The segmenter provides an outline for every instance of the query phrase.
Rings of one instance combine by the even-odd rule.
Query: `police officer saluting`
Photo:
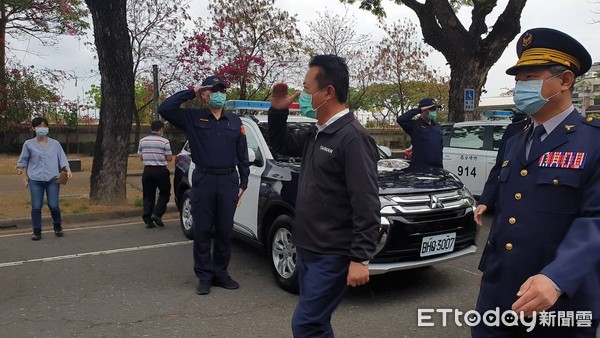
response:
[[[526,315],[538,314],[536,328],[527,333],[524,326],[487,326],[482,323],[473,329],[473,337],[595,337],[600,317],[600,142],[600,122],[591,118],[585,118],[573,107],[571,99],[574,79],[590,70],[591,57],[584,47],[569,35],[552,29],[538,28],[526,31],[517,41],[518,63],[507,70],[507,74],[515,76],[514,100],[517,108],[532,117],[532,125],[507,141],[498,180],[497,211],[479,268],[483,273],[477,307],[480,313],[499,308],[500,313],[510,310]],[[548,311],[546,318],[552,320],[542,325],[540,311]]]
[[[411,141],[413,152],[411,159],[411,164],[423,164],[436,167],[443,167],[443,140],[440,125],[435,122],[437,111],[441,106],[437,105],[434,99],[430,98],[425,98],[419,102],[418,107],[410,110],[402,115],[398,116],[397,121],[404,131],[411,136]],[[415,120],[414,117],[420,114],[419,118]]]
[[[226,98],[226,86],[223,80],[215,76],[208,76],[199,87],[179,92],[166,99],[158,109],[160,115],[177,127],[185,131],[191,147],[191,156],[196,166],[192,178],[192,214],[194,225],[194,271],[199,280],[196,292],[201,295],[209,294],[211,285],[219,286],[228,289],[237,289],[240,285],[230,277],[227,270],[230,259],[230,241],[233,224],[233,218],[237,204],[247,186],[249,173],[248,151],[244,128],[239,117],[234,114],[222,111]],[[203,109],[188,108],[179,108],[185,102],[195,98],[202,100],[208,106]],[[214,243],[211,251],[211,240],[214,236]]]

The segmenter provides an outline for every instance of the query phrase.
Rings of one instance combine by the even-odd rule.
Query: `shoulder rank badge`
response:
[[[587,156],[587,153],[579,152],[547,152],[539,158],[539,167],[557,168],[572,169],[583,169],[584,167]]]

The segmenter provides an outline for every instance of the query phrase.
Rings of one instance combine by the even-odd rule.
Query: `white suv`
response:
[[[471,193],[476,197],[480,196],[490,171],[494,165],[501,140],[507,125],[512,122],[508,119],[502,119],[500,120],[494,120],[461,122],[450,125],[443,126],[444,141],[443,156],[443,164],[445,169],[457,175]]]

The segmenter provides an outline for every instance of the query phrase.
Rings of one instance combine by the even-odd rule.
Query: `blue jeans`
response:
[[[44,190],[46,194],[47,203],[51,213],[53,224],[60,225],[61,223],[61,213],[59,207],[59,199],[60,185],[56,183],[56,178],[49,181],[41,181],[29,180],[29,186],[31,198],[31,211],[32,225],[34,229],[41,229],[41,212],[43,205]]]
[[[296,266],[299,280],[299,300],[292,319],[292,330],[294,338],[333,338],[334,334],[330,322],[332,314],[342,300],[347,288],[346,283],[350,259],[346,256],[320,254],[297,247],[297,262]]]

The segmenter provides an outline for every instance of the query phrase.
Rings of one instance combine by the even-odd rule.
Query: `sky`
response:
[[[9,57],[15,57],[22,65],[34,65],[38,68],[60,69],[73,76],[74,80],[65,84],[60,93],[67,100],[83,100],[84,94],[93,84],[99,85],[100,80],[97,69],[97,61],[84,43],[93,40],[91,29],[89,35],[78,40],[73,37],[64,37],[58,45],[50,47],[41,46],[35,40],[17,41],[8,38],[12,51]],[[594,20],[600,21],[600,0],[528,0],[521,17],[522,32],[528,29],[538,27],[547,27],[560,30],[578,39],[590,52],[593,62],[600,62],[600,38],[598,34],[600,23],[593,24]],[[336,0],[275,0],[275,6],[297,16],[301,33],[306,35],[309,31],[308,23],[318,18],[318,13],[328,11],[343,15],[347,8],[350,14],[357,18],[358,24],[355,28],[356,34],[370,34],[376,42],[384,36],[377,23],[377,18],[369,12],[359,9],[358,4],[345,5]],[[517,60],[515,45],[519,34],[509,45],[499,60],[490,70],[483,97],[498,96],[515,85],[513,77],[506,75],[505,70],[515,64]],[[418,18],[412,10],[405,6],[398,5],[389,0],[383,0],[387,15],[385,20],[387,24],[407,18],[418,25]],[[442,54],[433,50],[426,62],[429,66],[440,70],[443,75],[449,75],[450,71]],[[208,0],[192,0],[191,8],[189,13],[192,17],[207,17]],[[487,18],[487,24],[491,27],[509,0],[499,0],[496,8]],[[470,7],[465,7],[459,11],[458,16],[465,28],[470,26]]]

